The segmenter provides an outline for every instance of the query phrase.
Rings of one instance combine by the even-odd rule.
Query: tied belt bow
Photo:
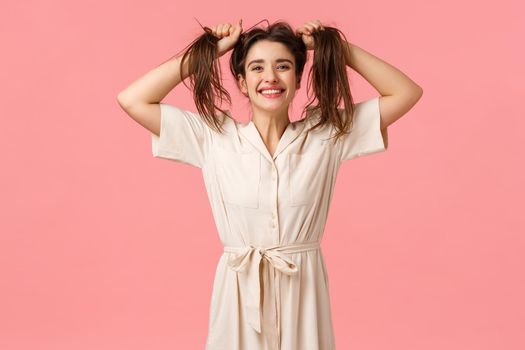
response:
[[[265,247],[245,246],[241,247],[225,246],[223,251],[233,253],[228,260],[228,266],[237,273],[242,294],[245,298],[245,315],[248,323],[256,332],[261,333],[261,324],[264,325],[264,334],[271,349],[280,349],[280,295],[279,276],[275,274],[276,270],[291,276],[298,272],[298,266],[286,255],[320,248],[320,242],[306,242],[287,245],[276,245]],[[273,268],[267,269],[263,268],[269,263]],[[275,288],[271,287],[271,282],[275,282]]]

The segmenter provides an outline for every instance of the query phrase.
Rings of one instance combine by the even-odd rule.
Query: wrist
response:
[[[217,59],[223,56],[227,51],[225,52],[223,52],[219,50],[217,50],[217,55],[216,57]]]
[[[352,67],[353,63],[353,45],[350,43],[344,40],[343,39],[343,43],[345,58],[345,62],[347,66]]]

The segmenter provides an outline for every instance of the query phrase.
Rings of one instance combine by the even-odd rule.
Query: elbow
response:
[[[403,94],[406,105],[413,106],[420,100],[423,94],[423,89],[417,85],[407,91]]]
[[[411,100],[413,100],[415,104],[415,102],[419,101],[423,94],[423,88],[418,85],[416,85],[412,90],[409,95]]]
[[[416,93],[419,97],[420,98],[423,94],[423,88],[421,86],[417,85],[416,86]]]
[[[117,101],[121,108],[125,109],[128,108],[130,103],[128,99],[124,96],[122,92],[120,92],[117,96]]]
[[[420,86],[419,91],[419,92],[417,100],[418,101],[420,100],[423,94],[423,90]]]

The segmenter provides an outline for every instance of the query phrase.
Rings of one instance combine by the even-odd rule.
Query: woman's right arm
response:
[[[189,76],[189,62],[191,53],[187,57],[184,63],[182,71],[182,76],[180,76],[180,68],[183,52],[158,66],[139,78],[118,94],[117,101],[127,114],[144,127],[158,136],[160,135],[161,113],[159,104],[172,89]],[[239,38],[242,31],[242,20],[237,24],[223,23],[211,28],[212,34],[220,39],[217,43],[218,57],[222,56],[233,47]]]
[[[150,131],[158,135],[160,134],[160,106],[159,104],[172,89],[189,76],[188,67],[188,56],[184,63],[183,68],[182,76],[180,76],[180,66],[183,53],[168,60],[145,74],[119,93],[117,97],[117,101],[124,111],[137,122]]]

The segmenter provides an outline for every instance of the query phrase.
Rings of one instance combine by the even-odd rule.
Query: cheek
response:
[[[288,82],[291,83],[291,84],[296,82],[297,78],[295,73],[293,72],[291,72],[287,77]]]
[[[259,85],[258,82],[254,81],[249,81],[247,84],[248,90],[252,91],[252,92],[256,93],[258,91],[256,91]]]

